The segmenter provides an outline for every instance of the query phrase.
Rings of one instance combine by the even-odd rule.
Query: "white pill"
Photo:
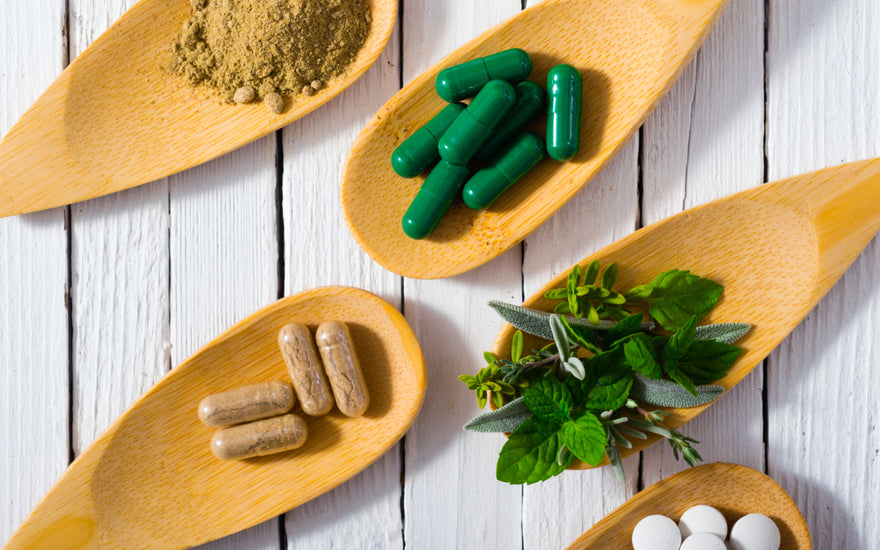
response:
[[[720,511],[711,506],[705,505],[697,505],[687,510],[682,516],[678,524],[683,538],[686,538],[695,533],[711,533],[718,536],[723,540],[727,538],[727,532],[728,528],[726,520]]]
[[[724,541],[715,534],[704,532],[693,534],[687,537],[681,545],[680,550],[727,550],[727,547]]]
[[[666,516],[658,515],[652,515],[644,518],[637,524],[633,531],[632,538],[633,550],[678,550],[681,543],[681,534],[675,522]]]
[[[731,530],[730,541],[731,550],[778,550],[781,540],[780,532],[773,520],[762,514],[748,514],[737,521]]]

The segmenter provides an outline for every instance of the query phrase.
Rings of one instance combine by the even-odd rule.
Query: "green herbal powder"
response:
[[[257,99],[267,99],[266,104],[277,103],[281,95],[311,94],[322,87],[324,82],[344,72],[354,59],[365,41],[371,24],[371,15],[366,0],[192,0],[194,12],[172,46],[171,72],[183,75],[191,86],[206,85],[219,90],[226,101],[248,102]]]

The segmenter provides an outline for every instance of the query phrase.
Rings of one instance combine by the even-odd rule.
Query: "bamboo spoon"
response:
[[[392,446],[408,430],[422,403],[426,383],[423,357],[415,337],[402,315],[381,299],[362,290],[328,286],[283,299],[239,322],[166,376],[123,415],[74,463],[9,541],[5,550],[130,549],[134,548],[183,549],[250,527],[325,493],[358,473]],[[328,318],[348,323],[372,399],[365,416],[351,419],[336,411],[321,417],[305,417],[310,432],[306,444],[293,452],[228,463],[215,458],[210,451],[212,429],[199,422],[196,406],[204,396],[242,385],[289,377],[276,341],[281,326],[296,321],[314,328]]]
[[[190,0],[141,0],[70,64],[0,142],[0,217],[44,209],[119,191],[176,173],[215,158],[296,120],[330,100],[360,77],[378,58],[391,34],[397,11],[397,0],[369,0],[373,18],[366,42],[346,73],[327,82],[325,87],[311,97],[300,95],[291,99],[281,115],[273,115],[261,103],[239,106],[224,105],[217,94],[194,90],[164,68],[170,59],[170,45],[192,10]]]
[[[762,361],[798,324],[836,282],[880,228],[880,158],[847,164],[763,185],[678,214],[647,227],[608,246],[580,262],[582,268],[595,259],[605,265],[616,261],[620,267],[617,285],[628,288],[648,282],[665,270],[678,268],[716,280],[726,287],[719,304],[702,322],[748,322],[753,328],[738,344],[744,350],[727,375],[716,383],[730,389]],[[565,287],[565,271],[523,304],[530,307],[551,312],[554,303],[542,297],[547,289]],[[703,411],[707,406],[673,409],[666,423],[677,428]],[[499,332],[492,350],[498,357],[508,357],[514,329],[508,324]],[[650,435],[648,440],[633,440],[633,450],[620,449],[623,456],[638,452],[659,439]],[[536,347],[537,339],[526,339],[525,348]],[[575,462],[573,468],[587,468],[583,463]]]
[[[357,242],[381,265],[401,275],[418,278],[438,278],[458,274],[485,263],[521,241],[577,193],[615,155],[647,117],[699,48],[728,0],[546,0],[467,43],[421,75],[390,100],[367,125],[354,144],[345,168],[341,194],[346,220]],[[411,240],[402,231],[401,220],[425,176],[410,180],[395,175],[390,164],[392,151],[416,129],[428,121],[445,103],[434,91],[434,78],[442,68],[513,47],[520,47],[532,55],[534,66],[530,80],[544,84],[550,67],[564,62],[578,67],[584,78],[581,152],[568,164],[545,160],[506,193],[489,209],[476,213],[457,200],[428,240]]]
[[[730,525],[748,513],[761,513],[771,518],[780,529],[781,539],[780,550],[811,550],[810,534],[803,518],[795,504],[782,488],[766,475],[747,467],[730,464],[717,463],[701,466],[681,472],[654,484],[634,496],[577,539],[567,550],[602,550],[612,548],[630,548],[633,529],[643,517],[654,514],[666,515],[677,522],[687,509],[697,504],[708,504],[720,510]]]

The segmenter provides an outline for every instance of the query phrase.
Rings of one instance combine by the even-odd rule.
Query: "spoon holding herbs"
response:
[[[244,105],[227,105],[218,93],[190,87],[184,77],[171,73],[172,48],[193,10],[190,0],[140,0],[65,69],[0,142],[0,217],[35,211],[97,197],[165,177],[224,154],[296,120],[329,101],[358,79],[378,58],[391,35],[397,12],[397,0],[369,0],[369,30],[364,43],[344,72],[306,92],[286,97],[281,114],[274,114],[260,101]]]
[[[723,391],[735,385],[776,348],[838,280],[880,228],[880,158],[847,164],[767,184],[703,205],[662,220],[608,246],[580,262],[576,268],[557,277],[522,305],[533,310],[551,312],[562,303],[566,314],[565,294],[582,293],[570,273],[595,272],[597,262],[609,267],[615,264],[614,283],[625,292],[620,301],[597,299],[583,318],[608,323],[610,319],[597,319],[598,310],[616,312],[614,308],[627,307],[630,301],[647,304],[647,313],[668,331],[656,348],[670,347],[680,333],[689,332],[685,346],[694,341],[692,314],[702,318],[701,324],[749,323],[749,331],[735,335],[737,349],[709,379],[719,390],[708,389],[702,402],[664,408],[656,415],[627,403],[628,408],[646,416],[649,423],[663,423],[664,432],[640,419],[637,427],[649,436],[631,438],[626,445],[598,440],[588,448],[568,449],[596,466],[606,452],[612,463],[665,437],[692,463],[700,456],[687,454],[688,441],[674,431],[712,404],[712,391]],[[566,466],[583,469],[589,465],[577,460],[549,460],[545,442],[553,443],[542,414],[529,406],[536,419],[543,420],[541,438],[532,437],[529,448],[523,445],[509,453],[502,449],[498,477],[529,483],[554,474]],[[547,343],[547,336],[523,336],[509,324],[499,332],[489,358],[517,362],[522,350],[539,349]],[[554,406],[561,416],[550,422],[563,443],[567,440],[564,431],[570,422],[573,428],[586,414],[577,410],[586,406],[572,401],[575,391],[565,393],[565,407]],[[667,356],[663,350],[662,375],[694,390],[674,367],[667,370]],[[723,293],[705,282],[700,289],[686,280],[681,269],[709,278]],[[629,379],[638,378],[641,354],[627,355]],[[583,378],[582,361],[564,360],[563,367]],[[527,392],[535,393],[536,387],[528,387],[522,394],[528,404]],[[498,387],[515,396],[516,388]],[[670,285],[669,273],[679,274]],[[559,355],[547,360],[559,363]],[[522,421],[530,412],[522,411]],[[679,319],[669,318],[670,311]],[[723,353],[722,346],[712,346]]]
[[[341,194],[345,217],[356,241],[381,265],[403,276],[429,279],[455,275],[481,265],[514,246],[556,212],[611,160],[648,116],[702,44],[728,0],[545,0],[472,40],[420,75],[390,100],[367,125],[354,143],[344,172]],[[488,209],[477,212],[456,201],[428,239],[414,240],[405,235],[400,222],[424,178],[404,179],[393,172],[390,157],[397,146],[447,105],[435,92],[435,78],[443,68],[512,48],[521,48],[531,55],[534,66],[529,79],[543,85],[552,66],[569,63],[583,75],[583,96],[580,152],[569,162],[542,161]]]
[[[356,475],[392,447],[408,429],[422,405],[426,381],[424,361],[414,334],[401,314],[381,298],[355,288],[329,287],[310,290],[276,302],[236,324],[168,374],[103,433],[70,467],[8,542],[4,550],[132,549],[136,548],[179,549],[192,547],[255,525],[321,495]],[[198,404],[206,396],[250,384],[290,378],[277,343],[280,329],[290,322],[301,323],[313,329],[330,318],[348,324],[371,398],[365,415],[352,419],[335,410],[323,416],[305,416],[309,435],[303,447],[285,453],[235,461],[218,460],[211,452],[212,429],[199,421]]]

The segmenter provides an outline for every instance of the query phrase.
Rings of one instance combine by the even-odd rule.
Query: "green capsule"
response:
[[[523,81],[516,85],[515,89],[517,96],[514,106],[506,118],[500,122],[496,128],[492,131],[491,135],[475,155],[475,159],[488,159],[502,148],[542,111],[545,105],[546,94],[541,86],[531,81]]]
[[[464,111],[459,115],[440,139],[438,148],[441,157],[448,162],[455,164],[466,164],[489,137],[494,128],[511,110],[516,100],[516,92],[511,84],[502,80],[493,80],[487,83]]]
[[[549,97],[548,108],[547,137],[547,150],[550,157],[558,161],[568,161],[577,154],[580,144],[580,123],[582,107],[582,77],[576,68],[569,65],[557,65],[550,70],[547,79],[547,85]]]
[[[545,157],[544,138],[533,132],[522,132],[509,145],[493,158],[492,164],[476,173],[465,185],[463,195],[464,203],[474,210],[487,208],[503,193]]]
[[[475,96],[490,80],[501,79],[514,84],[527,78],[532,68],[532,60],[525,51],[516,48],[497,53],[483,58],[479,58],[444,69],[438,75],[435,82],[436,91],[445,101],[452,102]]]
[[[466,107],[460,103],[451,103],[443,109],[427,123],[416,131],[395,149],[392,155],[392,167],[397,174],[406,178],[412,178],[424,171],[428,166],[439,158],[438,143],[440,138],[458,116]]]
[[[434,230],[454,199],[460,192],[471,173],[467,166],[457,165],[441,160],[430,173],[426,179],[404,215],[402,223],[404,232],[412,239],[423,239],[430,235]]]

